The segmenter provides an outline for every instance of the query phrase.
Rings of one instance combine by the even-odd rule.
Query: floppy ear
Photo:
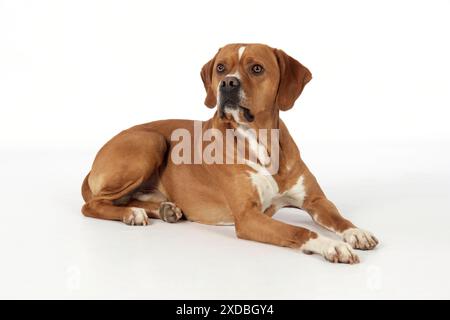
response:
[[[302,91],[304,87],[312,78],[311,72],[299,62],[285,53],[284,51],[275,48],[275,53],[278,62],[280,73],[280,81],[276,100],[276,104],[280,110],[286,111],[292,107]]]
[[[217,102],[216,97],[211,86],[212,84],[212,74],[217,54],[216,52],[216,55],[202,67],[201,73],[201,77],[207,94],[204,103],[207,107],[211,108],[215,107]]]

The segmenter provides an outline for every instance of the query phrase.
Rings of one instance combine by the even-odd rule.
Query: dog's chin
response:
[[[225,101],[221,101],[219,105],[222,110],[228,109],[232,109],[231,110],[239,108],[240,104],[238,101],[228,100],[223,100]]]
[[[232,120],[233,118],[232,113],[233,113],[237,110],[239,110],[239,104],[228,102],[224,102],[226,103],[221,103],[219,106],[219,114],[221,119],[224,120]]]
[[[253,122],[254,120],[254,116],[251,112],[249,108],[244,107],[239,104],[238,104],[227,102],[228,103],[221,104],[219,107],[219,114],[221,119],[225,121],[230,121],[235,120],[233,114],[238,114],[241,121],[244,122]]]

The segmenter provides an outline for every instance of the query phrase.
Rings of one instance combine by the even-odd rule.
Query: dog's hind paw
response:
[[[145,209],[132,207],[131,209],[131,213],[123,218],[123,222],[129,225],[147,225],[149,224],[149,220],[146,211],[144,210]]]
[[[160,206],[159,213],[162,220],[167,222],[172,223],[176,222],[181,219],[182,215],[182,213],[181,209],[171,202],[162,202]]]

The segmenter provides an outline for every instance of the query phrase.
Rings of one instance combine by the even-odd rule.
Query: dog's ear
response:
[[[219,50],[215,56],[204,65],[201,70],[201,77],[207,94],[204,103],[207,107],[212,108],[216,107],[217,100],[212,87],[212,75],[216,57],[220,49]]]
[[[292,107],[302,91],[304,87],[312,78],[311,72],[299,62],[285,53],[284,51],[275,48],[275,53],[278,62],[280,73],[280,80],[276,100],[276,104],[280,110],[286,111]]]

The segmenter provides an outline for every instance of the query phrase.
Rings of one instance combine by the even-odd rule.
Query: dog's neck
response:
[[[255,150],[252,149],[248,152],[254,152],[257,157],[259,162],[264,165],[268,165],[271,161],[272,141],[272,129],[280,130],[279,110],[275,108],[271,110],[267,110],[254,114],[253,121],[250,122],[245,119],[242,112],[240,113],[237,109],[227,113],[225,117],[221,117],[219,111],[217,110],[212,118],[203,123],[203,130],[214,129],[221,131],[223,137],[227,137],[227,130],[234,130],[236,135],[244,138],[257,143],[260,147]],[[260,136],[264,136],[264,140],[260,140]],[[279,146],[279,141],[277,138],[277,143]],[[259,131],[263,129],[267,131]]]

